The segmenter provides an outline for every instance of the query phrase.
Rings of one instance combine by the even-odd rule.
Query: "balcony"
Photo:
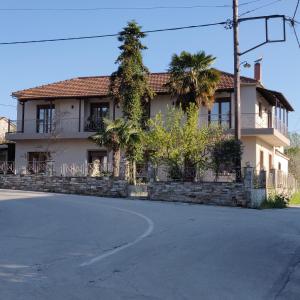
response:
[[[57,118],[51,121],[49,120],[38,120],[34,119],[30,120],[24,120],[24,122],[21,120],[9,120],[6,138],[12,141],[20,140],[41,139],[75,139],[88,138],[93,133],[103,129],[104,124],[103,119],[99,119],[89,117],[85,120],[78,118]]]

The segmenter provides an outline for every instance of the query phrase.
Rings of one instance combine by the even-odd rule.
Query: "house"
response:
[[[102,124],[102,118],[117,118],[122,116],[121,109],[113,104],[112,100],[109,96],[110,76],[95,76],[93,77],[81,77],[45,85],[16,92],[11,95],[18,99],[16,131],[6,134],[9,140],[16,142],[16,172],[23,172],[29,171],[36,172],[36,166],[47,161],[55,161],[55,172],[59,175],[72,165],[77,167],[80,173],[80,166],[91,164],[97,160],[109,167],[112,158],[105,148],[100,148],[88,139]],[[260,73],[260,67],[258,63],[255,67],[255,78],[241,77],[241,113],[242,141],[245,147],[241,165],[245,166],[248,162],[258,171],[276,169],[288,174],[288,159],[284,154],[284,147],[289,146],[290,142],[288,136],[288,117],[293,108],[282,93],[265,88],[261,82]],[[227,128],[230,132],[234,133],[234,106],[233,89],[234,79],[231,73],[222,72],[221,79],[215,97],[215,103],[211,111],[201,108],[199,124],[218,123]],[[171,97],[165,85],[169,78],[169,73],[151,73],[150,78],[150,84],[156,94],[149,107],[149,116],[152,117],[159,112],[166,112],[167,107],[175,104],[175,99]]]
[[[9,163],[9,168],[11,169],[15,159],[15,144],[12,142],[8,141],[5,137],[6,133],[8,132],[12,132],[16,131],[16,127],[12,124],[13,125],[10,125],[10,121],[5,117],[0,117],[0,174],[5,164],[6,169]]]

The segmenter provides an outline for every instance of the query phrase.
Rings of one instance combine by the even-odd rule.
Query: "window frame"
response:
[[[229,125],[229,129],[233,128],[232,127],[232,106],[231,97],[218,97],[220,98],[216,98],[213,105],[218,104],[218,114],[217,112],[218,118],[218,124],[220,125],[224,124],[221,122],[223,121],[222,116],[223,116],[222,107],[222,103],[229,103],[229,119],[227,123]],[[211,110],[212,109],[208,110],[208,123],[211,124],[212,122],[212,115]]]

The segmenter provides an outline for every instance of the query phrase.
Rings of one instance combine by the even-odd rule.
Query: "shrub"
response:
[[[262,209],[277,208],[281,208],[279,209],[286,208],[288,205],[290,200],[288,196],[284,194],[271,194],[267,199],[262,202],[261,207]]]

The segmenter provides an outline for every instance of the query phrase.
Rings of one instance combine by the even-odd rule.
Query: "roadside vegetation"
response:
[[[299,191],[296,193],[291,197],[290,204],[295,205],[300,205],[300,191]]]
[[[268,198],[263,201],[260,208],[263,209],[268,209],[279,208],[277,209],[287,208],[289,204],[290,200],[290,199],[287,195],[274,193],[270,195],[269,194]]]

